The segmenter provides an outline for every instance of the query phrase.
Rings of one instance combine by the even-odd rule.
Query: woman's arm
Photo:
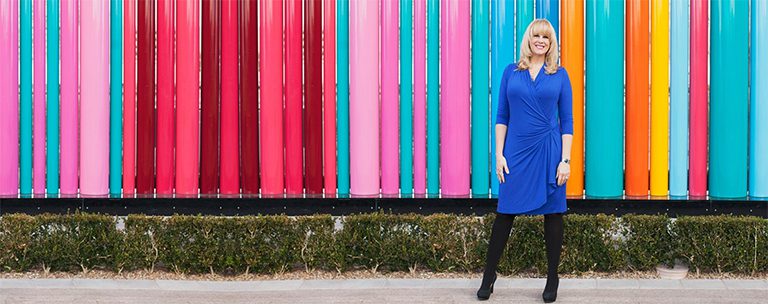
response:
[[[561,90],[558,102],[558,115],[560,120],[560,124],[562,136],[562,148],[561,163],[558,165],[557,180],[559,186],[565,183],[569,177],[570,173],[570,159],[572,146],[573,136],[572,95],[572,87],[567,72],[563,69],[563,77]]]
[[[573,135],[571,134],[562,134],[562,155],[561,160],[570,160]]]
[[[501,156],[502,158],[503,156],[503,149],[506,136],[507,129],[507,125],[501,124],[496,124],[495,127],[495,133],[496,149],[495,154],[497,158]]]
[[[566,70],[563,67],[563,74],[562,85],[558,102],[558,114],[562,136],[562,160],[570,159],[573,134],[574,131],[573,126],[572,103],[572,87]]]
[[[496,145],[494,153],[495,153],[496,165],[495,170],[498,179],[502,184],[505,180],[502,171],[509,175],[509,170],[503,152],[504,144],[508,127],[509,119],[509,106],[506,93],[507,82],[509,76],[508,72],[510,68],[509,65],[505,70],[502,77],[499,88],[499,96],[496,120],[495,129],[495,141]]]
[[[502,183],[506,181],[502,172],[509,174],[509,169],[507,165],[506,159],[503,154],[503,149],[507,130],[508,126],[504,124],[496,124],[495,129],[496,137],[495,135],[496,149],[495,153],[496,163],[496,168],[495,168],[498,180]]]

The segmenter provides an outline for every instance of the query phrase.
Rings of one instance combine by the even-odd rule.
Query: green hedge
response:
[[[633,215],[625,215],[621,220],[620,233],[624,238],[622,250],[628,261],[628,266],[629,270],[637,270],[646,271],[655,269],[656,265],[663,264],[672,265],[673,258],[675,257],[674,244],[670,228],[671,222],[667,216]]]
[[[676,247],[678,255],[686,260],[696,271],[711,272],[728,272],[751,273],[768,270],[768,221],[759,218],[745,217],[715,216],[711,217],[682,217],[677,219],[673,226],[676,237]]]
[[[76,272],[97,269],[120,271],[165,269],[180,273],[215,273],[227,275],[246,273],[278,273],[297,270],[308,271],[315,269],[340,272],[353,270],[392,271],[478,272],[482,270],[494,214],[482,217],[439,214],[425,216],[412,214],[400,215],[381,213],[361,214],[336,218],[326,215],[293,217],[281,216],[210,217],[202,216],[183,216],[161,217],[133,215],[123,219],[105,215],[76,213],[69,215],[7,215],[0,218],[0,266],[3,271],[17,272],[43,270]],[[665,216],[629,215],[618,217],[603,215],[566,215],[564,244],[560,270],[565,273],[653,270],[657,264],[670,264],[676,259],[686,262],[697,272],[732,272],[749,274],[768,271],[768,220],[754,217],[721,216],[669,218]],[[500,273],[532,272],[542,274],[546,271],[545,247],[543,237],[543,217],[517,217],[508,245],[499,267]]]

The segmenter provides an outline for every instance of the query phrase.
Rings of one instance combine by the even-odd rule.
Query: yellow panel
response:
[[[668,192],[668,181],[669,119],[669,0],[652,0],[651,5],[651,124],[651,178],[650,188],[652,196],[666,196]]]

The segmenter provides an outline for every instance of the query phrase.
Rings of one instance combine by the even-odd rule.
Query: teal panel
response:
[[[519,55],[520,45],[524,34],[529,24],[533,21],[534,17],[534,0],[516,0],[515,25],[515,33],[516,40],[515,46],[514,53],[515,59]]]
[[[110,195],[119,196],[122,191],[121,183],[122,179],[122,89],[122,68],[123,64],[122,57],[122,25],[123,21],[122,16],[123,0],[111,0],[110,15],[110,93],[110,152],[109,156],[110,160],[109,187]]]
[[[684,1],[671,1],[670,20],[670,131],[669,179],[670,196],[682,197],[687,195],[688,169],[688,115],[689,109],[688,104],[689,100],[688,89],[688,76],[690,60],[689,55],[689,32],[688,3]]]
[[[413,27],[413,0],[400,0],[400,111],[400,187],[401,195],[405,196],[409,196],[413,194],[413,76],[413,35],[412,31]]]
[[[20,5],[20,109],[20,195],[25,196],[32,195],[32,129],[33,125],[32,108],[32,88],[33,84],[32,75],[32,39],[33,35],[32,18],[32,0],[21,0]]]
[[[710,51],[710,116],[709,171],[709,195],[714,198],[744,198],[747,194],[747,175],[748,105],[749,5],[749,1],[713,0],[711,4]]]
[[[46,140],[47,138],[46,158],[47,156],[46,173],[46,190],[49,195],[57,195],[59,192],[59,161],[60,130],[59,119],[60,121],[59,100],[60,95],[59,86],[59,54],[60,49],[59,34],[60,4],[59,0],[49,0],[47,3],[47,93],[46,115],[47,119],[46,125],[47,129]]]
[[[751,197],[768,198],[768,120],[766,116],[768,112],[768,1],[760,0],[752,0],[752,34],[751,69],[752,73],[751,86],[750,135],[750,160],[749,193]]]
[[[619,0],[588,0],[586,6],[586,109],[585,180],[586,196],[596,198],[614,198],[623,196],[623,143],[624,125],[623,112],[624,102],[623,89],[624,67],[624,50],[622,41],[624,41],[624,2]]]
[[[440,22],[439,0],[428,0],[427,15],[427,192],[428,196],[435,196],[439,195],[439,149],[439,133],[440,129],[439,118],[439,58],[440,54],[439,47],[440,30],[439,26]]]
[[[558,38],[560,37],[559,24],[559,0],[536,0],[536,8],[535,17],[540,18],[547,19],[552,25]]]
[[[490,158],[489,162],[490,168],[490,178],[491,192],[492,196],[498,195],[499,181],[495,174],[495,155],[496,151],[495,130],[495,119],[497,112],[501,79],[505,68],[515,60],[518,49],[515,45],[515,0],[499,0],[491,2],[491,104],[490,109],[491,113],[490,152]]]
[[[348,22],[349,18],[349,0],[339,0],[337,7],[337,76],[338,80],[337,97],[337,135],[338,187],[338,193],[339,197],[348,197],[350,192],[350,178],[349,114],[349,26]]]
[[[489,150],[490,131],[492,126],[489,120],[489,95],[490,91],[489,82],[489,44],[490,2],[483,0],[473,0],[471,11],[471,35],[472,39],[471,68],[471,107],[472,111],[471,124],[471,192],[474,197],[488,196],[489,192],[490,171],[488,158],[491,154]]]

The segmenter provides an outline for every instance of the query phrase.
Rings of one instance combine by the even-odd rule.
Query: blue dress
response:
[[[517,70],[517,64],[511,64],[506,67],[501,82],[496,123],[508,126],[503,151],[510,173],[503,173],[505,180],[499,187],[497,212],[507,214],[541,214],[562,213],[566,211],[566,202],[565,185],[557,186],[557,169],[562,156],[562,134],[573,134],[572,101],[572,91],[570,81],[565,69],[561,67],[553,74],[546,74],[545,67],[541,68],[534,81],[527,70]]]

